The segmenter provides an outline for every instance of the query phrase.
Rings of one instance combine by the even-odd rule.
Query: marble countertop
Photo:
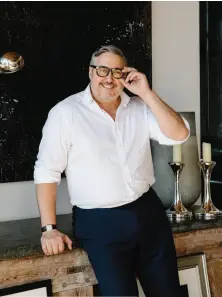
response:
[[[0,260],[12,259],[25,257],[29,257],[38,255],[43,255],[40,242],[41,233],[40,226],[40,218],[34,218],[30,219],[16,220],[12,221],[0,222]],[[198,221],[194,220],[182,222],[171,222],[172,230],[174,233],[185,232],[190,232],[194,230],[198,230],[212,228],[217,228],[222,227],[222,218],[218,218],[217,220],[203,221]],[[75,242],[72,233],[72,214],[68,214],[64,215],[57,215],[57,225],[59,230],[64,233],[68,235],[74,242],[73,247],[78,247]]]
[[[26,219],[0,222],[0,260],[11,259],[16,258],[27,257],[39,254],[39,255],[43,255],[40,241],[41,235],[41,225],[40,218],[33,218],[29,219]],[[72,229],[72,214],[65,215],[57,215],[57,225],[60,231],[66,234],[73,240]]]

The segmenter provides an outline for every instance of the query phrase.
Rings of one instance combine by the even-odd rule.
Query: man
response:
[[[75,222],[74,233],[81,245],[87,252],[98,281],[102,296],[137,296],[136,276],[139,280],[146,296],[153,297],[180,297],[178,276],[175,251],[171,229],[162,204],[154,191],[150,188],[155,181],[150,148],[150,138],[157,140],[160,144],[171,145],[182,143],[189,137],[189,124],[157,96],[150,88],[146,76],[135,69],[127,66],[126,60],[121,51],[113,46],[106,46],[93,53],[89,68],[90,85],[84,91],[69,97],[56,105],[50,112],[44,128],[34,175],[37,186],[37,195],[43,233],[41,238],[42,248],[46,255],[62,253],[66,243],[71,250],[73,245],[70,239],[56,229],[56,188],[61,178],[61,174],[65,169]],[[129,98],[123,91],[124,86],[138,97]]]

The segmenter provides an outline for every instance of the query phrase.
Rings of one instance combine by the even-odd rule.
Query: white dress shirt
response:
[[[51,109],[43,129],[43,136],[40,145],[34,172],[34,184],[47,183],[60,183],[61,173],[65,170],[71,203],[85,209],[94,208],[108,208],[123,205],[139,198],[155,182],[150,145],[150,138],[155,140],[164,145],[172,145],[179,144],[185,141],[176,141],[169,138],[162,133],[154,115],[140,98],[136,97],[130,98],[126,93],[122,92],[121,97],[121,103],[117,110],[115,121],[93,100],[89,85],[84,91],[73,95],[60,102]],[[189,123],[184,119],[185,124],[189,130]]]

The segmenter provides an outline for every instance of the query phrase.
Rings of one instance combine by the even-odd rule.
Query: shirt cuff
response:
[[[189,132],[187,137],[183,140],[174,140],[168,137],[164,134],[162,134],[159,140],[159,143],[163,145],[178,145],[183,143],[187,141],[190,136],[190,126],[188,122],[185,118],[181,116],[188,131]]]
[[[34,184],[49,183],[57,183],[55,184],[59,185],[61,181],[61,173],[49,170],[42,169],[36,168],[35,167],[34,176]]]

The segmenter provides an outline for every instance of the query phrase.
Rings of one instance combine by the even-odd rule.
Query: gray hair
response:
[[[123,59],[126,65],[127,65],[127,60],[123,53],[120,49],[113,45],[104,45],[106,46],[102,46],[93,53],[91,57],[90,64],[94,64],[95,60],[95,58],[99,56],[104,53],[109,52],[119,56]]]

